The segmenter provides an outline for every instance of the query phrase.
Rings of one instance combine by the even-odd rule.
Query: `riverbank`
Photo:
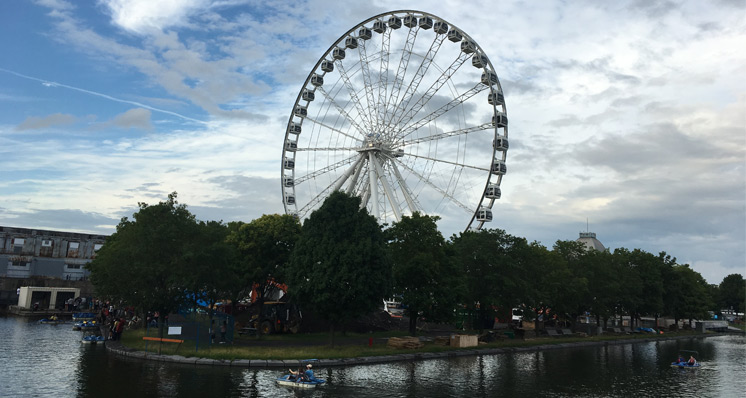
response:
[[[484,344],[473,348],[457,348],[445,346],[436,346],[429,344],[420,349],[402,353],[333,358],[307,359],[255,359],[237,358],[231,359],[211,358],[190,353],[186,356],[175,354],[161,354],[133,349],[125,346],[119,341],[106,341],[106,348],[109,352],[121,357],[144,360],[194,365],[221,366],[264,369],[281,368],[296,368],[312,361],[316,367],[332,367],[375,364],[405,361],[439,359],[467,356],[492,355],[511,353],[552,350],[568,348],[626,344],[720,336],[724,333],[705,333],[683,332],[676,335],[632,335],[574,338],[541,338]],[[317,354],[324,352],[318,347],[314,347]],[[322,355],[309,355],[305,358],[317,358]]]

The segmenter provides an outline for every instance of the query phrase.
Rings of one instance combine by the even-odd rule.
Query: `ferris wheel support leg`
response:
[[[388,199],[396,218],[397,222],[401,220],[401,211],[393,196],[393,192],[387,180],[384,175],[382,168],[378,160],[375,156],[371,156],[371,161],[375,167],[377,176],[380,176],[380,180],[384,189],[384,191]]]
[[[372,152],[368,152],[369,170],[369,190],[371,195],[372,201],[372,212],[375,217],[380,218],[379,207],[378,194],[377,183],[378,177],[376,168],[374,166],[374,156]]]
[[[360,159],[356,166],[356,168],[347,188],[347,193],[353,195],[355,194],[355,188],[359,179],[360,175],[363,170],[364,156],[360,156]]]
[[[413,213],[420,209],[415,203],[409,191],[409,188],[406,184],[396,165],[396,163],[392,161],[391,166],[393,170],[399,184],[402,188],[402,191],[411,213]]]

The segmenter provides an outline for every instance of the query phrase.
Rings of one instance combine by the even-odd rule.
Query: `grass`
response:
[[[237,341],[248,340],[285,341],[287,345],[277,346],[249,345],[238,344],[234,345],[226,344],[200,345],[197,352],[194,340],[185,340],[183,344],[169,343],[147,342],[141,339],[145,334],[144,330],[127,330],[122,337],[122,345],[140,351],[158,353],[159,345],[162,354],[225,360],[247,359],[260,360],[298,360],[310,358],[323,359],[332,359],[418,353],[428,353],[460,350],[461,348],[426,343],[423,348],[406,350],[390,348],[380,342],[381,338],[404,336],[406,332],[385,332],[366,334],[348,334],[337,339],[358,339],[365,342],[369,336],[379,340],[371,346],[365,344],[315,345],[310,346],[294,345],[293,342],[313,342],[320,343],[329,341],[329,335],[325,333],[262,336],[258,338],[237,337]],[[644,334],[592,336],[588,337],[563,337],[555,338],[543,337],[525,340],[515,339],[504,339],[478,346],[479,349],[521,347],[595,341],[610,341],[622,339],[630,339],[665,338],[675,336],[696,335],[693,331],[669,332],[663,335]]]

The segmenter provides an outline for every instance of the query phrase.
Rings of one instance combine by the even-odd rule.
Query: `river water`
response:
[[[734,335],[618,345],[555,349],[542,352],[529,352],[322,369],[316,369],[316,377],[328,379],[327,384],[314,390],[298,391],[276,385],[275,380],[282,373],[277,370],[258,370],[159,363],[121,358],[108,353],[101,345],[80,344],[81,332],[71,330],[71,324],[43,325],[24,318],[0,317],[0,397],[344,397],[509,397],[514,396],[581,397],[654,396],[740,397],[746,390],[746,338]],[[698,369],[681,369],[669,367],[679,350],[696,350],[703,367]]]

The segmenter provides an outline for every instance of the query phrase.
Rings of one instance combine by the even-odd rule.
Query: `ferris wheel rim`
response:
[[[496,74],[495,69],[482,47],[470,36],[466,32],[442,18],[423,11],[405,9],[385,12],[373,16],[357,24],[343,34],[335,41],[330,46],[322,55],[313,67],[306,78],[296,98],[292,108],[286,129],[283,144],[281,163],[281,185],[283,205],[286,213],[298,215],[298,205],[293,198],[293,203],[288,203],[288,194],[296,198],[295,171],[294,167],[288,172],[287,164],[288,154],[292,154],[293,163],[297,155],[297,149],[289,150],[287,145],[293,134],[290,129],[297,117],[295,110],[304,103],[303,96],[308,87],[312,85],[312,80],[319,70],[323,63],[330,59],[334,60],[333,53],[338,48],[345,49],[344,42],[349,37],[354,37],[355,32],[362,28],[366,28],[369,23],[376,21],[380,21],[385,17],[400,17],[410,15],[415,16],[417,21],[424,17],[443,22],[449,29],[458,31],[464,38],[459,41],[468,41],[474,46],[473,55],[479,54],[486,61],[481,69],[494,73],[494,82],[485,83],[489,88],[490,95],[496,93],[504,98],[502,87]],[[503,167],[506,159],[507,147],[501,150],[496,150],[495,141],[499,137],[503,137],[507,144],[508,133],[507,118],[504,126],[499,126],[498,115],[507,116],[507,111],[504,99],[500,105],[495,101],[492,105],[492,114],[493,148],[491,158],[487,164],[488,171],[486,177],[483,193],[492,185],[498,186],[498,193],[504,172],[497,174],[493,179],[492,167],[498,160],[502,161]],[[489,198],[482,194],[472,213],[471,218],[467,224],[466,230],[473,228],[480,229],[486,220],[479,220],[478,214],[481,209],[491,209],[496,199],[493,197]],[[370,190],[376,190],[380,181],[373,182],[374,173],[382,172],[381,165],[376,162],[373,156],[369,155],[368,164],[370,181],[368,185]],[[346,159],[346,163],[358,163],[363,161],[364,157],[358,148],[337,148],[348,150],[357,150],[361,155],[356,159]],[[381,177],[381,185],[388,193],[385,177]],[[290,185],[285,184],[288,177],[294,180]],[[370,88],[367,82],[362,90],[368,91]],[[395,174],[394,179],[399,175],[399,170],[389,172]],[[310,107],[311,101],[305,101],[306,107]],[[327,190],[337,185],[335,184],[326,186]],[[361,172],[361,168],[354,169],[356,174]],[[300,124],[302,124],[308,117],[303,117]],[[407,197],[406,186],[402,190]],[[361,55],[361,70],[364,62]],[[317,88],[323,87],[323,83],[314,89],[314,93]],[[392,153],[388,153],[384,156],[392,157]],[[396,207],[392,201],[391,206],[394,210]],[[397,181],[402,182],[400,175]],[[321,77],[325,76],[327,72],[324,72]],[[462,168],[466,165],[459,164]],[[372,194],[368,191],[367,195]],[[318,198],[323,192],[316,197]],[[399,214],[395,215],[399,218]]]

